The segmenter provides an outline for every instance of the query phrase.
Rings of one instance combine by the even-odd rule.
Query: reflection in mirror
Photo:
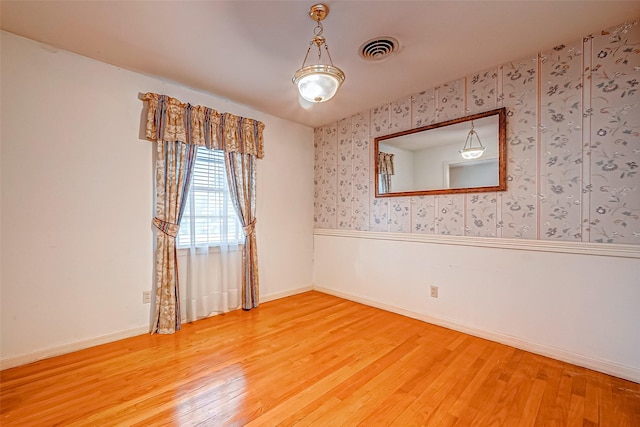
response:
[[[506,191],[506,121],[505,108],[494,110],[390,135],[375,138],[376,158],[376,197],[496,191]]]

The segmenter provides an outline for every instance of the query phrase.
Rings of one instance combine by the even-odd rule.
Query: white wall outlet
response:
[[[146,304],[151,302],[151,292],[149,291],[144,291],[143,294],[143,303]]]
[[[431,285],[430,288],[430,296],[433,298],[438,298],[438,287],[436,286]]]

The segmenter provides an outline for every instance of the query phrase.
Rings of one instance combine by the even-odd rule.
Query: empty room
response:
[[[1,1],[0,6],[0,423],[4,426],[293,426],[640,426],[640,1],[240,1]]]

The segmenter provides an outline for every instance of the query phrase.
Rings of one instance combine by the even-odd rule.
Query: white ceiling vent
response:
[[[399,50],[399,44],[398,40],[392,37],[377,37],[364,42],[359,49],[359,53],[361,57],[368,61],[379,61],[388,58]]]

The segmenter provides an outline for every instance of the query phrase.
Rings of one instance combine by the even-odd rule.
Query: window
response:
[[[205,147],[198,147],[196,157],[192,179],[177,239],[177,248],[191,247],[192,241],[195,246],[219,246],[225,244],[238,244],[244,242],[244,233],[229,194],[225,168],[224,152],[219,150],[210,150]]]

